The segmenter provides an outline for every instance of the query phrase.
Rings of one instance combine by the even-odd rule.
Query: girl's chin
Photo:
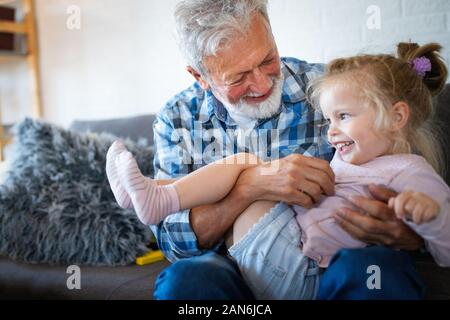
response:
[[[357,157],[353,156],[355,155],[348,154],[346,155],[341,155],[342,160],[350,164],[357,165],[361,164],[360,163],[360,161],[358,161]]]

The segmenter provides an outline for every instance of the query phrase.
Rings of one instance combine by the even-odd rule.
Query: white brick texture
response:
[[[281,54],[287,54],[297,56],[309,61],[316,61],[327,62],[336,57],[365,53],[394,52],[395,46],[398,42],[410,40],[422,44],[429,42],[440,42],[444,47],[443,56],[450,61],[450,0],[303,0],[269,0],[271,8],[284,7],[284,13],[279,8],[270,12],[275,35]],[[368,11],[368,7],[376,9],[379,13],[381,29],[369,29],[367,23],[375,18],[373,9]]]

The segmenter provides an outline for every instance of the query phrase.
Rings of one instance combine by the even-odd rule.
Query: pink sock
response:
[[[115,198],[120,207],[127,209],[133,207],[131,199],[125,189],[122,185],[120,179],[118,175],[118,171],[116,165],[116,159],[119,154],[127,150],[125,146],[121,141],[117,140],[110,147],[107,153],[106,160],[106,172],[109,183]]]
[[[153,180],[142,175],[134,158],[130,152],[124,151],[117,156],[116,161],[116,165],[121,182],[131,199],[136,213],[141,222],[145,224],[157,224],[162,221],[165,217],[180,210],[179,198],[175,188],[173,185],[160,186]]]

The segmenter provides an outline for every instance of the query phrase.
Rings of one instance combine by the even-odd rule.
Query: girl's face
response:
[[[329,122],[328,139],[344,161],[356,165],[361,165],[377,157],[391,153],[392,148],[392,142],[384,133],[384,135],[375,128],[376,112],[365,101],[353,93],[351,89],[345,86],[333,85],[329,85],[324,88],[320,98],[320,106],[325,117]]]

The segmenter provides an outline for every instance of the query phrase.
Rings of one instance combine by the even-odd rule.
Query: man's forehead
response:
[[[233,39],[229,41],[219,50],[215,56],[204,57],[203,61],[209,72],[222,78],[232,76],[239,73],[249,71],[258,66],[269,54],[278,52],[271,32],[270,27],[266,20],[261,16],[256,16],[253,21],[248,32],[245,34],[237,32]]]

